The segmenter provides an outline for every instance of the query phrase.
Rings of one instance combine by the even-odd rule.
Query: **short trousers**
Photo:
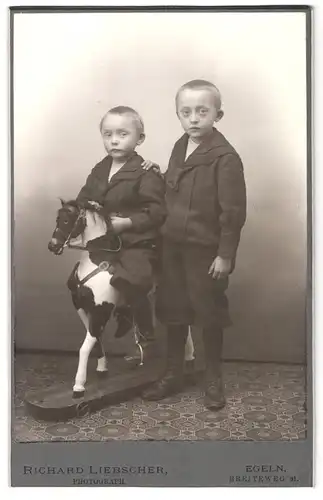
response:
[[[113,264],[113,275],[110,282],[112,286],[118,289],[122,292],[126,291],[135,297],[136,294],[147,295],[153,287],[155,278],[154,270],[155,254],[154,250],[143,248],[127,248],[122,250],[121,250],[119,258]]]
[[[177,243],[164,239],[161,252],[161,270],[157,287],[156,312],[157,317],[163,324],[179,324],[194,325],[204,327],[216,326],[224,328],[232,324],[229,312],[229,306],[226,292],[229,282],[229,278],[213,279],[208,273],[209,267],[217,254],[215,248],[206,246]]]

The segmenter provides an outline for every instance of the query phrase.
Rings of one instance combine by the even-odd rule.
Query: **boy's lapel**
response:
[[[224,138],[214,127],[211,135],[203,141],[192,153],[185,161],[185,157],[188,143],[188,136],[186,133],[180,138],[175,147],[171,158],[166,180],[166,181],[170,188],[178,190],[180,180],[183,175],[198,166],[207,166],[215,162],[216,157],[221,156],[228,151],[228,148]]]
[[[185,157],[188,143],[188,135],[184,134],[177,142],[172,154],[171,161],[177,166],[181,166],[183,165],[185,161]]]
[[[143,162],[143,158],[136,153],[134,153],[120,169],[116,174],[114,174],[108,185],[108,191],[121,181],[125,180],[134,179],[138,179],[142,175],[143,171],[140,167],[142,162]]]
[[[214,161],[217,156],[221,156],[222,152],[222,147],[226,145],[223,140],[223,137],[214,127],[212,132],[192,153],[187,159],[185,163],[185,167],[191,167],[203,165],[207,165],[214,162]]]

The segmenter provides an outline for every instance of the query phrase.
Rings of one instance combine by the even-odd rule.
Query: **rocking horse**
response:
[[[75,267],[68,283],[74,305],[86,329],[86,336],[79,353],[79,362],[73,389],[74,398],[84,396],[88,358],[94,346],[97,348],[98,357],[97,362],[97,375],[103,375],[107,373],[107,362],[102,341],[102,335],[106,324],[112,315],[114,308],[122,302],[121,294],[109,284],[113,273],[113,266],[122,248],[121,238],[114,233],[111,223],[98,213],[96,204],[89,203],[80,205],[75,202],[62,202],[62,206],[58,213],[57,222],[52,238],[48,246],[50,251],[57,255],[61,255],[65,247],[84,250],[80,260]],[[144,340],[136,324],[133,322],[133,329],[134,337],[140,353],[140,365],[143,365],[144,349],[140,341]]]
[[[118,391],[123,394],[142,388],[156,379],[158,375],[155,363],[148,365],[148,371],[142,370],[136,377],[128,372],[112,378],[106,378],[108,371],[107,358],[103,348],[102,336],[106,325],[113,314],[116,307],[124,304],[124,298],[110,283],[114,268],[122,248],[121,238],[115,233],[109,219],[100,215],[100,206],[94,202],[80,203],[76,201],[61,202],[61,207],[58,211],[55,228],[48,246],[49,250],[56,255],[61,255],[65,248],[82,250],[81,258],[74,268],[68,281],[73,303],[86,330],[86,335],[79,352],[78,366],[73,387],[73,391],[59,388],[58,401],[54,402],[56,392],[55,388],[42,390],[40,395],[28,395],[25,399],[30,411],[43,418],[58,419],[76,414],[83,414],[110,402]],[[138,364],[142,367],[146,362],[146,350],[150,342],[143,336],[134,320],[132,320],[133,339],[138,353]],[[89,356],[94,348],[96,352],[97,360],[96,372],[99,377],[96,386],[85,389]],[[186,347],[186,359],[191,359],[194,348],[190,334]]]

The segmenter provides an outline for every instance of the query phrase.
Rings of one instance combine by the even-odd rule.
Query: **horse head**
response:
[[[70,240],[75,239],[83,233],[86,226],[86,210],[87,208],[85,203],[81,203],[77,201],[65,201],[61,199],[61,207],[58,211],[56,221],[56,226],[52,235],[52,237],[48,245],[48,249],[56,255],[61,255],[65,247],[69,244]]]

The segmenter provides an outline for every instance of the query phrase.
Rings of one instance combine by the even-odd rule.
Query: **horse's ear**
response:
[[[59,198],[59,199],[61,203],[62,208],[65,204],[65,201],[61,198]]]

